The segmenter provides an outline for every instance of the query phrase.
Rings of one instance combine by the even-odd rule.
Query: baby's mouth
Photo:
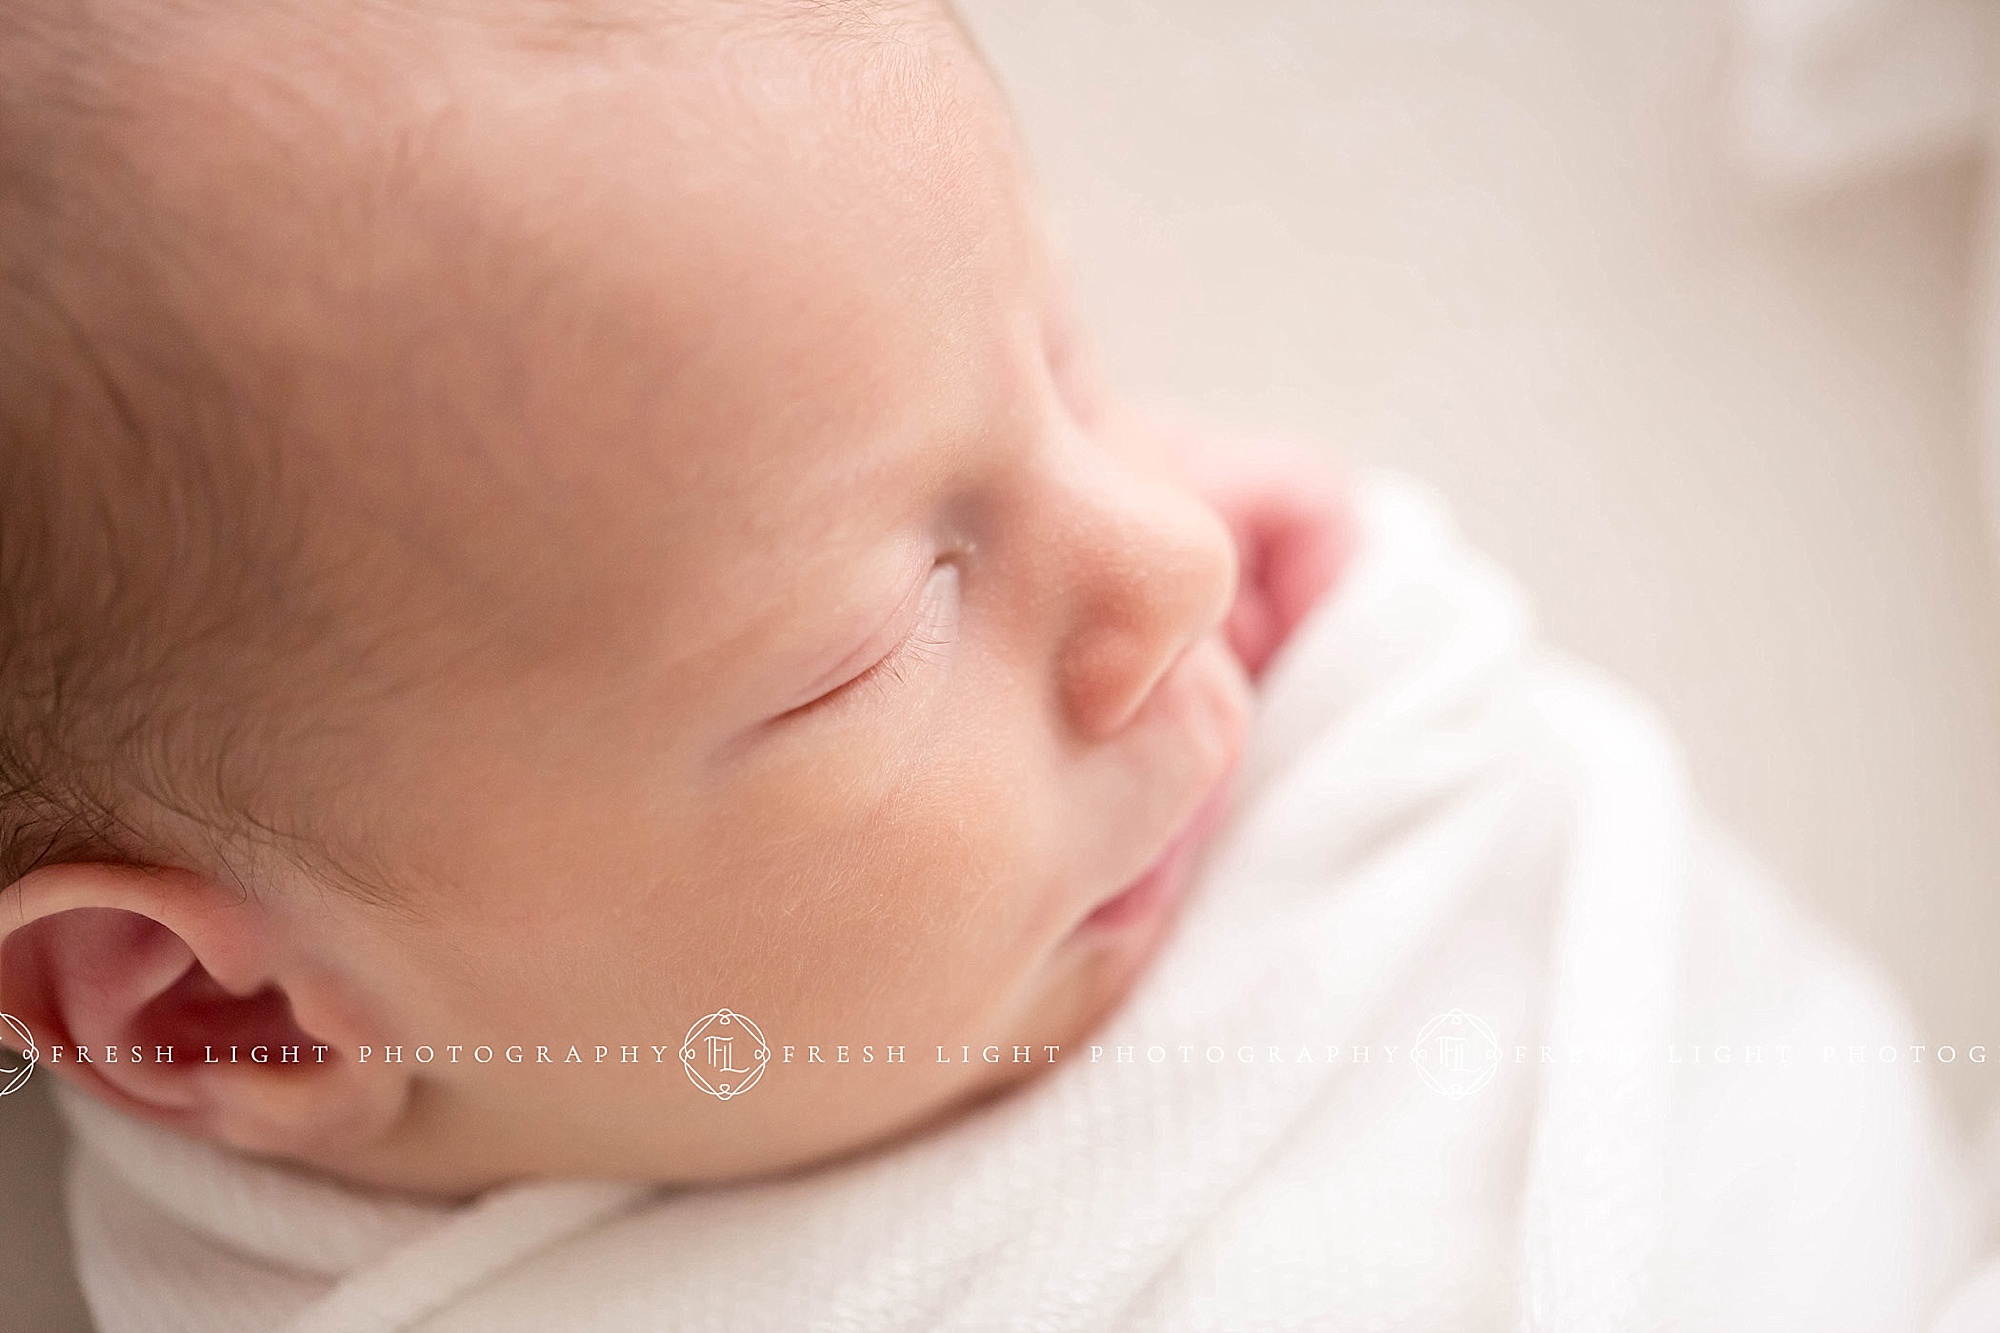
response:
[[[1234,770],[1232,766],[1217,782],[1152,863],[1135,881],[1093,910],[1077,929],[1081,931],[1112,931],[1155,917],[1177,898],[1192,861],[1217,826],[1225,810]]]

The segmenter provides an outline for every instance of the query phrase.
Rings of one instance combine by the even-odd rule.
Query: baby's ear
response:
[[[378,1038],[359,1022],[357,998],[324,971],[285,948],[268,907],[236,888],[187,873],[103,863],[82,863],[39,868],[0,893],[0,1009],[25,1024],[36,1040],[43,1068],[131,1113],[248,1152],[311,1160],[342,1153],[387,1131],[409,1095],[409,1081],[390,1067],[357,1064],[350,1052]]]

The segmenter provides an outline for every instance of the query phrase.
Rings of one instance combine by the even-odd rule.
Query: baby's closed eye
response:
[[[945,665],[958,639],[960,604],[960,581],[957,563],[941,558],[932,568],[909,609],[897,618],[901,632],[886,652],[863,663],[858,671],[844,676],[810,699],[785,713],[787,719],[895,689],[914,680],[920,672]]]

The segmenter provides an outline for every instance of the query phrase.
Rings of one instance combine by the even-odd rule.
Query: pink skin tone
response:
[[[1223,805],[1257,674],[1335,577],[1349,541],[1339,485],[1319,470],[1138,425],[1099,384],[1034,221],[1013,136],[983,68],[949,27],[922,25],[888,57],[838,71],[781,31],[735,41],[727,80],[699,35],[663,41],[613,74],[428,32],[385,51],[354,136],[272,144],[232,100],[230,48],[259,36],[242,23],[223,41],[189,40],[134,151],[163,207],[208,219],[218,357],[255,382],[282,376],[301,432],[290,462],[316,503],[299,558],[342,570],[287,597],[326,629],[294,657],[260,663],[254,636],[213,668],[218,682],[266,669],[299,725],[261,756],[262,811],[387,891],[334,889],[322,862],[245,843],[231,856],[45,866],[0,892],[0,1004],[54,1044],[328,1044],[324,1065],[66,1064],[59,1073],[137,1116],[368,1184],[456,1195],[527,1175],[596,1175],[704,1183],[793,1169],[924,1130],[1048,1066],[786,1064],[738,1102],[710,1099],[649,1050],[725,1004],[789,1045],[1075,1047],[1123,1000],[1168,931],[1192,855]],[[385,134],[444,68],[466,113],[432,125],[420,184],[374,222],[371,257],[328,288],[303,274],[318,215],[357,188],[353,143]],[[417,1044],[642,1045],[642,1065],[383,1064],[356,1051]],[[163,846],[200,846],[168,809],[137,815]],[[518,272],[562,275],[555,292],[513,290]],[[80,276],[79,304],[116,310]]]

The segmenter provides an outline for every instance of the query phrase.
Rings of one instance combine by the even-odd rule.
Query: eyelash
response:
[[[949,592],[927,588],[922,595],[920,613],[910,632],[881,658],[860,673],[803,706],[798,712],[813,711],[864,691],[883,691],[908,682],[920,668],[942,664],[948,658],[948,649],[956,642],[958,573],[955,565],[941,561],[928,578],[950,577],[955,585]],[[941,613],[937,604],[949,599],[950,611]]]
[[[950,647],[954,639],[947,636],[934,636],[919,625],[896,649],[835,692],[837,693],[858,687],[882,687],[906,683],[922,665],[941,663],[945,657],[943,650]]]

